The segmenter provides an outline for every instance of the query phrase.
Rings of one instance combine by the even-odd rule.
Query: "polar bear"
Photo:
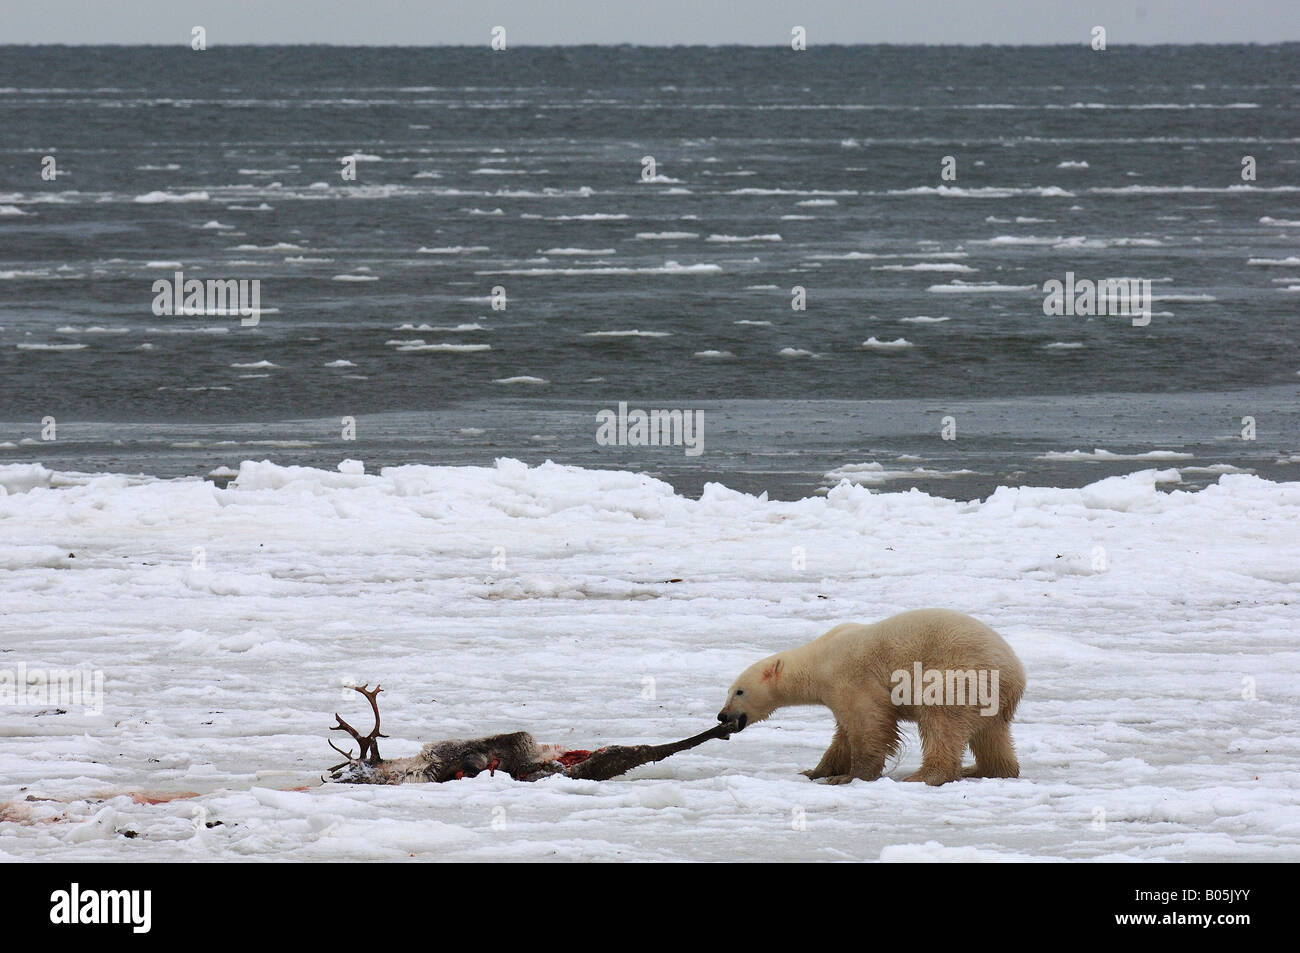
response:
[[[833,740],[817,766],[803,774],[822,783],[838,784],[878,778],[900,743],[899,721],[917,722],[922,745],[922,768],[905,780],[937,785],[964,777],[1014,778],[1020,774],[1009,727],[1026,684],[1024,669],[1009,645],[988,626],[961,612],[932,608],[907,611],[871,625],[841,624],[809,643],[771,656],[748,667],[732,685],[717,719],[737,732],[788,705],[825,705],[837,720]],[[963,771],[962,758],[968,743],[976,763]]]

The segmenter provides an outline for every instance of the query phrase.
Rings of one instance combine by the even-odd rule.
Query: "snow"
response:
[[[47,705],[0,706],[0,860],[398,859],[523,860],[1300,860],[1300,741],[1294,730],[1300,690],[1300,485],[1229,473],[1201,492],[1170,491],[1177,471],[1144,470],[1079,488],[1005,487],[974,503],[840,483],[825,496],[780,503],[709,484],[697,501],[646,475],[504,460],[485,468],[396,467],[369,474],[358,460],[329,471],[245,461],[226,490],[204,481],[58,472],[33,464],[0,466],[0,669],[87,668],[104,672],[103,714]],[[969,780],[934,788],[899,782],[920,763],[916,734],[886,779],[831,788],[802,777],[831,739],[826,710],[786,709],[765,723],[606,783],[554,778],[526,785],[500,775],[444,784],[370,788],[318,783],[337,756],[324,744],[335,709],[364,730],[370,716],[348,683],[381,683],[385,756],[413,755],[424,741],[522,729],[566,747],[676,740],[711,726],[729,681],[752,660],[812,638],[841,620],[869,621],[929,604],[959,608],[995,626],[1018,652],[1029,678],[1014,730],[1023,771],[1019,780]]]

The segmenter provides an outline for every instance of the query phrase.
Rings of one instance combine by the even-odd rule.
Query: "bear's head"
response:
[[[726,702],[718,715],[718,721],[730,726],[733,731],[741,731],[749,724],[764,720],[783,704],[779,684],[784,664],[780,656],[774,656],[751,665],[736,680],[729,689]]]

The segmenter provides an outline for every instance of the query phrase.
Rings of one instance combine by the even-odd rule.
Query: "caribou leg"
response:
[[[565,769],[564,774],[572,778],[596,780],[608,780],[641,765],[660,761],[676,753],[693,748],[711,739],[729,737],[731,730],[726,724],[720,724],[690,738],[671,743],[657,745],[609,746],[596,750],[587,758]]]

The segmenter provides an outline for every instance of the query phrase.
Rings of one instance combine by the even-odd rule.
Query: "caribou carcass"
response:
[[[442,782],[502,771],[518,781],[534,781],[557,774],[576,779],[607,780],[644,764],[660,761],[674,754],[695,747],[713,738],[728,738],[731,730],[722,723],[690,738],[662,745],[610,745],[593,750],[570,749],[557,745],[538,743],[529,733],[521,731],[478,738],[429,742],[416,756],[385,760],[379,753],[377,740],[388,736],[381,734],[377,695],[382,689],[378,685],[371,691],[367,685],[353,688],[368,699],[374,715],[374,728],[364,737],[335,712],[336,724],[329,730],[346,732],[358,743],[359,751],[355,756],[330,742],[330,746],[348,760],[329,768],[329,781],[364,784],[398,784],[412,782]]]

